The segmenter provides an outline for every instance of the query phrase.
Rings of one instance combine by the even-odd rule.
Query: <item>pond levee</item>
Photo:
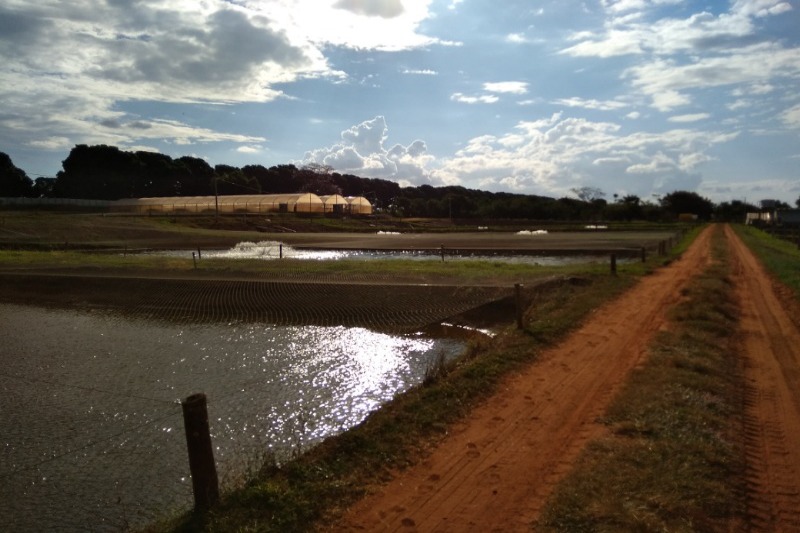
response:
[[[111,277],[0,273],[0,290],[2,301],[69,308],[95,308],[112,309],[137,317],[159,319],[182,323],[237,321],[251,321],[282,325],[307,325],[367,327],[374,330],[397,332],[411,332],[487,303],[510,296],[513,287],[438,285],[408,285],[348,283],[324,283],[205,279],[163,279],[140,277]]]

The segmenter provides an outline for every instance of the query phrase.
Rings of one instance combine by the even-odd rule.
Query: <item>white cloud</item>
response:
[[[263,152],[263,146],[259,145],[244,145],[237,148],[236,151],[240,153],[249,154],[255,154]]]
[[[553,103],[559,105],[563,105],[569,107],[574,107],[597,110],[607,111],[616,110],[628,107],[628,104],[615,100],[600,101],[595,99],[585,99],[577,97],[573,97],[569,98],[556,99]]]
[[[581,184],[605,182],[618,189],[645,196],[654,191],[664,191],[670,187],[694,189],[703,179],[696,173],[696,167],[712,158],[706,153],[715,146],[735,139],[737,135],[711,131],[671,130],[661,133],[621,133],[621,125],[609,122],[595,122],[556,114],[546,119],[519,123],[513,132],[502,136],[485,135],[471,139],[453,158],[439,159],[430,176],[437,182],[459,182],[468,186],[474,183],[484,187],[558,196],[567,194],[570,188]]]
[[[630,78],[633,86],[652,98],[653,107],[663,111],[667,111],[692,102],[691,97],[686,92],[692,90],[742,84],[750,86],[754,84],[763,84],[767,81],[775,78],[800,79],[800,49],[788,49],[769,43],[754,45],[736,50],[730,54],[702,57],[689,64],[679,65],[672,61],[658,60],[628,69],[623,76]]]
[[[428,167],[434,159],[427,151],[426,143],[421,140],[415,140],[407,146],[396,144],[388,148],[385,146],[388,139],[388,128],[384,116],[378,116],[341,132],[341,141],[329,147],[316,149],[306,153],[303,162],[329,165],[339,172],[346,173],[354,173],[366,177],[389,178],[414,184],[426,183],[429,179]]]
[[[791,128],[795,128],[800,129],[800,104],[799,104],[787,110],[782,114],[781,118],[784,123]]]
[[[415,75],[434,76],[438,75],[438,71],[427,69],[405,69],[401,72],[404,74]]]
[[[524,44],[528,41],[525,35],[521,33],[512,33],[506,36],[506,41],[517,44]]]
[[[779,0],[735,0],[732,11],[739,14],[747,16],[762,17],[776,15],[790,11],[792,8],[789,3]]]
[[[509,81],[505,82],[484,83],[483,87],[485,91],[489,92],[521,95],[528,92],[528,82]]]
[[[472,104],[476,104],[480,103],[487,104],[491,104],[495,103],[499,101],[499,97],[495,95],[487,95],[469,96],[462,93],[453,93],[450,98],[453,101],[461,103]]]
[[[287,34],[305,42],[314,43],[319,47],[330,45],[359,49],[382,50],[405,50],[438,44],[454,44],[421,34],[417,31],[421,23],[432,16],[430,10],[431,0],[344,0],[332,3],[315,0],[276,0],[266,3],[259,0],[243,0],[249,9],[265,15],[279,27],[286,28]]]
[[[560,53],[577,57],[590,57],[607,58],[617,56],[637,54],[643,53],[640,36],[632,32],[623,32],[612,30],[607,33],[603,39],[598,39],[586,40],[565,49]]]
[[[118,109],[125,102],[206,103],[268,102],[288,98],[277,86],[312,78],[344,79],[345,74],[330,68],[322,50],[331,45],[363,49],[400,50],[445,43],[418,33],[418,26],[430,16],[430,0],[282,0],[266,2],[254,0],[222,0],[151,2],[77,0],[66,5],[58,0],[42,0],[34,3],[13,1],[0,4],[0,58],[0,130],[13,131],[16,143],[55,150],[79,143],[109,142],[123,146],[154,138],[154,131],[166,135],[159,140],[181,145],[216,140],[250,143],[261,140],[200,129],[192,132],[190,125],[166,128],[163,123],[149,130],[133,127],[134,117],[123,117]],[[109,128],[116,121],[124,127]]]
[[[668,118],[668,121],[678,123],[687,123],[700,121],[708,119],[711,115],[708,113],[696,113],[694,114],[688,114],[673,116]]]
[[[373,17],[392,18],[400,16],[404,11],[403,3],[399,0],[338,0],[334,5],[335,8],[350,11],[356,14]]]

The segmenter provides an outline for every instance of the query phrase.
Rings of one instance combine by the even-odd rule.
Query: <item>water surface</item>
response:
[[[0,411],[0,531],[109,531],[142,526],[171,510],[185,510],[193,504],[179,400],[197,392],[206,392],[216,460],[223,485],[234,485],[270,455],[281,461],[325,438],[361,422],[371,410],[422,380],[426,370],[440,354],[453,358],[464,349],[461,340],[380,334],[361,328],[327,327],[282,327],[250,323],[179,325],[98,312],[59,311],[0,303],[0,393],[3,399]]]

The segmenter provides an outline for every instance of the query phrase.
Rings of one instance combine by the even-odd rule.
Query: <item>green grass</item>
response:
[[[685,291],[685,300],[671,311],[671,331],[663,333],[652,348],[646,364],[635,372],[611,407],[603,421],[609,430],[608,436],[591,443],[574,470],[559,486],[548,504],[537,529],[543,531],[673,531],[724,530],[743,515],[742,503],[737,492],[743,457],[739,442],[742,412],[741,380],[731,332],[736,330],[737,310],[728,276],[730,266],[718,233],[715,237],[716,262]]]
[[[747,245],[760,259],[766,268],[776,276],[779,280],[792,289],[796,298],[800,298],[800,250],[796,244],[777,238],[752,226],[736,225],[734,229]]]

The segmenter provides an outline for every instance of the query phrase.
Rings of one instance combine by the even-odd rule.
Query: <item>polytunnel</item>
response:
[[[201,196],[185,197],[157,197],[119,200],[113,204],[112,209],[116,211],[161,214],[186,214],[219,213],[223,214],[284,212],[295,213],[325,213],[323,201],[316,195],[312,193],[298,193],[296,194]]]
[[[349,204],[349,210],[351,214],[356,215],[368,215],[372,214],[373,209],[371,203],[365,198],[360,196],[358,197],[348,197],[347,200]]]
[[[344,214],[349,212],[349,203],[347,199],[337,194],[332,195],[319,196],[324,205],[324,213]]]

